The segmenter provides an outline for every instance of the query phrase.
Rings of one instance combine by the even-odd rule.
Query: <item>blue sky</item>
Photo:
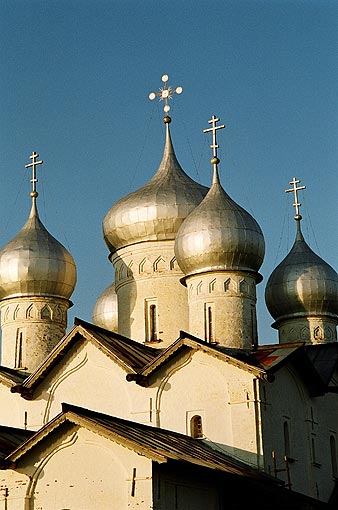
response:
[[[0,245],[4,246],[22,228],[30,209],[30,176],[24,167],[34,149],[45,162],[39,172],[38,205],[41,218],[49,231],[69,249],[77,263],[78,281],[69,315],[69,327],[75,316],[90,321],[93,307],[98,296],[115,278],[103,240],[101,223],[107,211],[118,199],[147,182],[157,169],[162,155],[164,136],[162,104],[148,101],[148,92],[159,90],[162,74],[169,74],[169,86],[183,86],[183,93],[171,103],[172,136],[177,156],[182,166],[191,177],[206,185],[211,182],[210,141],[203,132],[212,114],[216,114],[227,127],[219,133],[221,182],[230,196],[255,217],[264,232],[267,256],[261,269],[264,279],[258,287],[258,324],[261,344],[277,341],[277,333],[270,327],[272,320],[264,304],[264,289],[270,273],[291,247],[295,234],[294,213],[291,196],[284,192],[295,175],[307,188],[300,195],[303,232],[310,246],[337,270],[338,266],[338,203],[338,2],[325,0],[223,0],[219,1],[173,0],[169,2],[125,0],[0,0],[0,151],[1,155],[0,220]]]

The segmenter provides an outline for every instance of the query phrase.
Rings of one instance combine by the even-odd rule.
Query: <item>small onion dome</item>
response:
[[[114,282],[106,288],[100,295],[97,300],[93,310],[92,319],[94,324],[98,326],[113,332],[118,332],[118,321],[117,300],[117,296],[115,290],[115,282]]]
[[[56,240],[46,229],[39,218],[36,206],[34,199],[28,220],[21,230],[0,252],[0,299],[28,296],[54,296],[69,299],[75,287],[76,281],[76,268],[73,258],[63,245]]]
[[[132,244],[144,241],[169,240],[175,239],[178,229],[185,218],[201,201],[207,192],[207,188],[193,181],[182,169],[176,157],[172,143],[169,128],[169,123],[166,123],[166,142],[161,163],[156,173],[150,181],[141,188],[118,201],[109,211],[103,221],[103,234],[105,242],[112,253],[118,249]]]
[[[220,184],[217,169],[215,166],[213,182],[207,195],[200,205],[196,207],[183,223],[178,232],[175,244],[175,254],[181,270],[187,275],[196,274],[208,271],[229,270],[258,271],[264,259],[265,245],[262,232],[256,220],[247,212],[229,197]],[[261,280],[260,274],[257,279]]]
[[[265,293],[265,299],[268,310],[275,320],[312,315],[329,316],[337,318],[338,312],[338,275],[334,269],[313,252],[304,240],[298,219],[297,224],[297,233],[295,241],[289,253],[271,274],[267,283]]]

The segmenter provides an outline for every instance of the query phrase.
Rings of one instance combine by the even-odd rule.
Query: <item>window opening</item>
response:
[[[215,342],[214,333],[213,312],[213,305],[209,303],[210,304],[206,303],[204,309],[204,320],[205,340],[210,343],[211,343]]]
[[[200,415],[196,415],[191,418],[190,423],[190,429],[191,437],[196,438],[203,438],[203,436],[202,417]]]
[[[146,338],[146,342],[154,342],[158,341],[158,335],[157,312],[157,307],[155,301],[146,301]]]
[[[23,364],[22,365],[23,360],[22,357],[23,339],[23,335],[22,331],[18,330],[17,331],[16,339],[15,354],[15,367],[18,368],[22,368]]]
[[[289,458],[291,457],[290,452],[290,440],[289,429],[289,425],[287,421],[285,421],[283,425],[284,441],[284,453],[287,458]]]
[[[330,438],[330,444],[331,458],[331,462],[332,476],[335,478],[337,478],[338,473],[337,468],[337,457],[336,442],[335,437],[331,435]]]

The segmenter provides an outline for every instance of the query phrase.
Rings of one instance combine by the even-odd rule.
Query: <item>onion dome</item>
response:
[[[264,258],[265,248],[264,237],[258,224],[252,216],[229,197],[220,184],[217,167],[218,157],[214,161],[214,175],[212,185],[207,195],[203,200],[184,221],[177,234],[175,245],[175,254],[181,270],[187,275],[218,270],[239,270],[255,272],[259,270]]]
[[[105,242],[112,253],[121,248],[136,243],[147,241],[174,240],[182,222],[188,215],[201,201],[207,192],[207,188],[193,181],[182,169],[177,159],[173,147],[169,127],[170,117],[164,117],[166,128],[166,141],[162,161],[156,173],[148,183],[138,190],[131,193],[117,202],[109,211],[103,221],[103,234]]]
[[[267,307],[274,320],[286,319],[305,316],[329,316],[337,318],[338,314],[338,275],[335,270],[315,253],[311,249],[305,241],[301,231],[300,222],[301,216],[297,214],[297,232],[295,241],[289,253],[272,273],[266,285],[265,298]]]
[[[33,198],[31,211],[27,221],[19,233],[0,252],[0,300],[14,297],[35,296],[54,296],[69,299],[74,289],[76,282],[76,268],[73,258],[63,245],[56,240],[47,230],[39,219],[36,204],[37,191],[30,194]]]
[[[117,332],[118,330],[118,317],[117,300],[117,296],[115,290],[115,282],[110,285],[101,293],[96,302],[93,310],[92,319],[94,324],[110,331]]]

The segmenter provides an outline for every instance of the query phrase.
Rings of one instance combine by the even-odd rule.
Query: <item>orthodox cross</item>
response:
[[[306,186],[301,186],[297,187],[297,184],[301,182],[300,180],[294,177],[292,181],[289,183],[294,186],[290,189],[286,189],[285,192],[293,192],[294,194],[294,201],[293,206],[295,206],[296,210],[296,214],[294,218],[297,220],[301,220],[302,218],[300,214],[299,213],[299,208],[302,204],[298,202],[298,193],[297,193],[299,190],[306,189]]]
[[[32,168],[32,178],[30,181],[32,184],[32,192],[29,194],[34,198],[38,197],[38,193],[36,190],[36,184],[38,180],[36,176],[36,166],[42,164],[43,164],[43,160],[37,161],[37,159],[39,156],[34,150],[29,158],[33,161],[30,163],[25,165],[25,168]]]
[[[212,132],[212,143],[210,146],[213,150],[213,157],[211,161],[212,164],[216,164],[220,162],[217,156],[217,148],[219,148],[219,146],[217,143],[216,136],[216,132],[217,130],[225,128],[225,125],[216,126],[216,123],[221,119],[217,118],[214,114],[212,117],[207,123],[212,124],[212,127],[203,130],[204,133],[211,132]]]
[[[148,96],[150,100],[154,100],[158,96],[160,101],[164,101],[165,105],[164,106],[164,111],[166,115],[167,117],[170,110],[170,107],[168,103],[168,99],[169,100],[172,98],[173,94],[181,94],[183,90],[181,86],[180,86],[175,89],[169,86],[167,86],[168,79],[169,79],[168,75],[163,75],[162,77],[163,87],[160,88],[158,93],[151,92]]]

